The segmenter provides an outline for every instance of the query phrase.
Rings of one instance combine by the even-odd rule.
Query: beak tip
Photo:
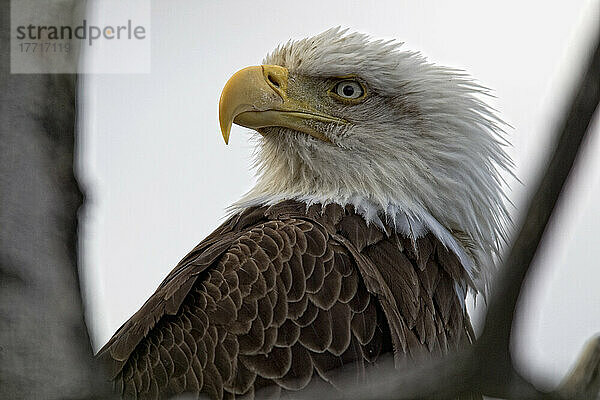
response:
[[[229,132],[222,132],[222,135],[226,145],[228,145],[229,139]]]
[[[226,145],[227,145],[229,141],[232,124],[232,121],[228,118],[222,118],[221,116],[220,121],[220,129],[224,140]]]

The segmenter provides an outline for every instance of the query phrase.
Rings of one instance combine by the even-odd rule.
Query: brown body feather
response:
[[[99,357],[107,362],[117,390],[126,398],[156,399],[179,393],[190,392],[216,399],[252,396],[259,391],[275,396],[300,390],[314,384],[336,390],[335,370],[341,367],[358,382],[365,379],[365,368],[381,368],[383,364],[390,365],[394,353],[397,360],[418,358],[426,354],[443,354],[470,341],[472,337],[470,323],[455,289],[456,284],[463,286],[469,281],[457,259],[431,233],[415,241],[368,224],[350,207],[312,205],[308,210],[304,202],[286,201],[276,205],[252,208],[232,217],[202,242],[180,262],[138,312],[122,326],[100,352]]]

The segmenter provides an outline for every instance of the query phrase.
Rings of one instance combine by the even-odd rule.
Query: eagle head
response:
[[[393,41],[371,40],[368,36],[334,28],[312,37],[285,43],[264,58],[263,65],[245,68],[236,73],[226,84],[220,100],[219,114],[222,133],[227,143],[232,123],[254,129],[258,134],[256,160],[258,175],[256,186],[234,208],[273,203],[286,199],[295,199],[308,203],[352,205],[370,223],[389,226],[417,237],[430,230],[456,252],[477,283],[475,289],[482,289],[488,274],[484,273],[493,264],[506,237],[509,216],[505,203],[503,171],[511,173],[513,163],[505,151],[503,124],[481,98],[488,92],[461,71],[431,64],[419,53],[400,50],[400,44]]]

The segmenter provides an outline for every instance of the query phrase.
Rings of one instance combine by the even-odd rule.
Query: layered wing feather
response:
[[[341,367],[357,381],[365,380],[364,367],[380,367],[385,354],[394,354],[399,358],[443,353],[470,340],[470,324],[453,285],[466,279],[456,257],[449,253],[431,234],[414,241],[366,224],[352,209],[335,205],[306,207],[302,202],[286,201],[270,207],[251,208],[227,221],[183,259],[136,314],[122,326],[100,352],[99,357],[107,362],[117,390],[125,397],[154,399],[185,392],[204,394],[216,399],[252,396],[258,391],[276,396],[282,392],[302,390],[312,383],[336,388],[335,371]]]

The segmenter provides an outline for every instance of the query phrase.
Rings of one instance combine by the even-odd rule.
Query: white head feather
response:
[[[431,64],[418,53],[399,50],[401,43],[370,40],[368,36],[334,28],[313,37],[285,43],[265,58],[264,63],[288,67],[290,79],[321,78],[355,75],[365,82],[370,95],[363,103],[340,107],[335,115],[350,121],[350,127],[331,126],[325,133],[334,144],[327,144],[308,135],[283,128],[269,128],[264,136],[259,136],[256,161],[258,174],[257,184],[233,209],[292,198],[312,203],[354,204],[367,221],[380,224],[382,219],[409,235],[420,236],[428,229],[433,231],[444,243],[455,251],[476,282],[475,290],[482,290],[506,237],[509,221],[501,171],[512,171],[512,162],[504,150],[502,123],[480,97],[488,92],[460,71]]]

